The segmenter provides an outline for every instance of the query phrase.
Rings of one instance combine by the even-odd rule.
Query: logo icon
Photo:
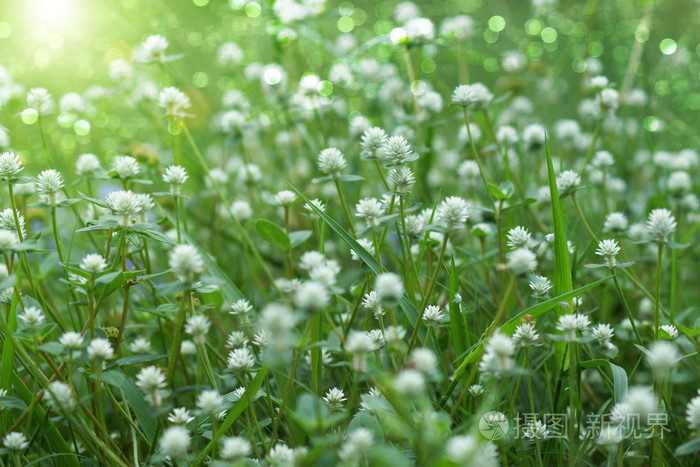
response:
[[[480,418],[479,425],[479,429],[481,433],[486,439],[493,440],[499,440],[504,438],[509,428],[509,423],[504,414],[500,412],[491,411],[486,413]]]

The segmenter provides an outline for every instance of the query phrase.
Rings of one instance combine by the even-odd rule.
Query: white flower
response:
[[[475,397],[480,395],[484,393],[484,389],[482,385],[478,384],[472,384],[468,389],[469,393],[473,396]]]
[[[252,216],[253,212],[251,206],[247,201],[242,200],[238,200],[233,202],[231,207],[231,211],[234,217],[238,220],[242,222],[248,219]]]
[[[385,300],[390,302],[397,301],[404,295],[404,287],[401,279],[397,274],[386,272],[378,275],[375,282],[375,290],[382,300]]]
[[[190,422],[194,420],[194,417],[190,415],[190,411],[186,408],[182,407],[180,408],[174,408],[168,416],[168,421],[173,424],[178,425],[185,425]]]
[[[117,190],[108,194],[105,200],[106,203],[114,215],[121,216],[122,218],[122,226],[128,226],[131,222],[131,218],[140,212],[142,208],[140,200],[132,191]]]
[[[488,340],[485,346],[485,351],[479,366],[481,372],[497,375],[512,370],[514,363],[512,357],[515,351],[514,341],[509,337],[499,333],[494,333]]]
[[[433,40],[435,35],[434,26],[433,22],[430,19],[422,17],[410,18],[405,24],[403,28],[408,39],[413,42],[420,43],[428,42]]]
[[[588,317],[584,315],[571,313],[562,315],[557,322],[556,329],[566,334],[569,341],[575,340],[577,336],[577,332],[585,333],[590,325],[590,321]]]
[[[145,354],[151,352],[151,344],[149,340],[143,337],[138,337],[130,344],[130,348],[133,353],[140,354]]]
[[[158,99],[159,106],[164,108],[166,112],[166,116],[169,118],[183,118],[188,116],[187,111],[191,105],[189,97],[185,93],[174,87],[165,87],[160,93]]]
[[[474,34],[474,27],[472,18],[467,15],[457,15],[457,16],[445,18],[440,25],[440,36],[448,38],[459,39],[466,39]]]
[[[77,401],[71,388],[69,385],[61,381],[55,381],[48,385],[45,394],[47,402],[50,408],[57,412],[69,412],[73,410],[77,407]]]
[[[363,297],[362,304],[365,309],[372,312],[375,317],[379,317],[383,315],[384,311],[381,304],[381,298],[377,292],[373,290],[369,292]]]
[[[546,277],[537,275],[529,282],[529,286],[533,292],[533,295],[537,297],[542,297],[546,296],[553,286],[550,280]]]
[[[29,442],[24,434],[20,432],[9,432],[3,439],[3,444],[6,449],[13,451],[19,452],[25,450],[29,446]]]
[[[191,355],[195,355],[197,351],[196,346],[192,341],[188,340],[183,340],[180,347],[180,353],[184,356]]]
[[[163,61],[165,57],[164,53],[169,44],[167,39],[161,35],[151,35],[146,38],[141,46],[144,61]]]
[[[535,420],[530,422],[527,426],[523,434],[526,438],[533,439],[544,439],[548,437],[550,433],[546,425],[539,420]]]
[[[526,248],[519,248],[507,254],[507,268],[515,275],[521,275],[526,274],[534,270],[537,266],[537,258],[533,252]]]
[[[180,185],[184,184],[188,177],[186,170],[182,167],[177,165],[171,165],[165,169],[163,176],[163,181],[171,185],[171,188],[174,194],[179,193],[179,189]]]
[[[385,206],[376,199],[374,198],[364,198],[357,203],[355,207],[357,217],[364,219],[369,228],[375,228],[379,226],[379,218],[383,216],[385,212]]]
[[[444,314],[439,306],[433,305],[428,305],[424,311],[423,318],[427,326],[436,326],[440,324],[444,318]]]
[[[159,440],[160,452],[164,455],[169,456],[174,459],[181,459],[185,458],[191,441],[189,431],[181,425],[175,425],[164,430]]]
[[[400,135],[394,136],[387,139],[381,149],[383,157],[389,160],[392,165],[400,165],[418,159],[418,155],[413,150],[405,137]]]
[[[452,102],[459,105],[472,108],[476,110],[484,110],[492,100],[494,96],[490,92],[487,87],[480,83],[475,83],[470,85],[459,85],[454,91],[452,95]]]
[[[23,169],[22,161],[20,159],[15,153],[9,152],[5,152],[0,155],[0,179],[5,180],[11,180],[15,178]]]
[[[289,206],[293,204],[297,199],[297,195],[293,192],[289,190],[282,190],[275,195],[275,199],[277,203],[281,206]]]
[[[140,168],[138,162],[133,157],[129,156],[117,156],[114,161],[112,166],[112,170],[114,170],[120,178],[125,179],[132,178],[139,174]]]
[[[221,44],[218,50],[217,55],[218,62],[222,65],[227,67],[231,67],[236,65],[240,63],[243,58],[243,54],[242,50],[236,43],[232,42],[228,42]]]
[[[445,447],[446,454],[450,460],[458,465],[466,465],[484,467],[498,467],[497,452],[495,446],[490,442],[483,445],[479,443],[475,437],[471,435],[458,435],[450,438]]]
[[[675,219],[670,210],[658,208],[650,212],[646,225],[647,230],[653,239],[659,242],[663,242],[667,236],[674,232],[676,225]]]
[[[628,227],[628,219],[623,213],[619,212],[612,212],[606,217],[603,230],[606,232],[620,233],[625,231]]]
[[[610,347],[610,342],[614,335],[614,330],[609,324],[605,323],[601,323],[593,328],[592,333],[593,337],[597,340],[601,346],[606,347]]]
[[[513,335],[513,340],[515,344],[524,347],[529,347],[533,344],[539,339],[539,335],[536,331],[535,326],[531,323],[523,323],[517,326],[515,333]]]
[[[184,329],[186,333],[192,336],[193,342],[197,345],[204,345],[206,340],[206,335],[208,332],[211,324],[208,318],[203,315],[195,315],[188,318]]]
[[[293,450],[284,444],[277,444],[269,450],[266,459],[269,463],[273,465],[286,466],[292,466],[295,456],[295,454]],[[274,4],[278,5],[283,2],[279,1]]]
[[[160,392],[166,387],[166,377],[162,370],[155,366],[149,366],[140,370],[136,378],[136,385],[149,399],[153,406],[160,406],[161,402]]]
[[[371,337],[367,333],[353,330],[349,334],[347,338],[345,347],[348,352],[355,354],[364,354],[375,350],[376,346]]]
[[[316,281],[306,281],[300,286],[295,295],[295,302],[297,306],[303,309],[314,310],[325,308],[330,304],[331,297],[326,286]]]
[[[409,361],[413,367],[425,375],[429,377],[436,374],[436,371],[438,367],[438,362],[436,356],[430,349],[424,348],[416,348],[411,353]]]
[[[62,177],[60,173],[53,169],[43,170],[37,177],[36,182],[37,191],[41,194],[46,195],[49,201],[49,204],[54,205],[56,204],[56,193],[62,189],[64,185]]]
[[[597,437],[596,443],[607,447],[614,447],[622,441],[623,437],[622,430],[618,427],[609,426],[605,426],[601,428],[598,434],[598,439]]]
[[[380,151],[387,141],[387,136],[384,130],[378,127],[370,127],[364,131],[361,141],[362,155],[365,159],[370,160],[375,159],[381,156]]]
[[[7,230],[0,230],[0,250],[5,251],[14,249],[17,245],[19,241],[16,232]]]
[[[179,275],[187,282],[193,282],[204,270],[204,261],[196,247],[190,245],[185,244],[177,246],[171,250],[169,258],[169,265],[175,274]]]
[[[394,186],[395,191],[399,194],[404,195],[410,193],[412,185],[415,183],[415,178],[413,172],[407,167],[402,167],[392,170],[389,174],[389,180]]]
[[[660,375],[662,376],[675,366],[679,359],[678,351],[676,345],[670,342],[662,340],[653,343],[650,348],[646,356],[648,362],[651,368]]]
[[[657,411],[657,399],[652,389],[646,386],[637,386],[629,389],[627,394],[626,403],[629,410],[629,414],[639,415],[639,419],[642,424],[646,424],[648,420],[648,415]]]
[[[76,350],[81,347],[83,342],[83,338],[80,333],[71,331],[63,333],[59,338],[59,343],[66,349],[71,350]]]
[[[599,242],[598,247],[595,253],[605,259],[608,268],[612,268],[617,264],[615,259],[620,250],[617,241],[613,239],[606,239]]]
[[[342,407],[343,402],[347,400],[343,391],[344,390],[335,387],[328,390],[323,398],[323,400],[332,407],[336,409]]]
[[[613,113],[619,106],[619,92],[613,89],[607,88],[600,91],[598,98],[601,109],[604,112]]]
[[[224,437],[221,441],[222,448],[221,449],[221,457],[226,460],[232,461],[250,456],[252,449],[251,442],[242,437],[238,436],[233,436],[231,437]]]
[[[100,361],[109,360],[114,357],[114,352],[111,344],[107,339],[99,338],[95,338],[89,343],[87,350],[89,358],[92,360]]]
[[[318,166],[320,171],[335,177],[339,176],[341,171],[346,167],[347,163],[342,153],[336,148],[331,147],[322,150],[318,157]]]
[[[231,309],[230,314],[237,315],[246,314],[252,310],[253,308],[249,301],[245,299],[239,299],[231,305]]]
[[[51,112],[53,109],[53,102],[51,98],[51,94],[44,88],[33,88],[27,93],[26,100],[28,106],[36,111],[40,115],[44,115]]]
[[[528,248],[531,242],[531,235],[527,228],[520,226],[510,229],[507,234],[508,246],[514,249],[523,247]]]
[[[374,443],[374,436],[372,431],[363,427],[356,428],[347,435],[347,439],[341,448],[339,454],[340,459],[343,460],[346,465],[356,465],[358,462],[358,458],[365,455]]]
[[[686,410],[686,419],[689,425],[692,430],[700,430],[700,396],[695,396],[688,404]]]
[[[671,338],[673,339],[677,337],[678,335],[678,329],[673,325],[663,325],[659,328],[663,331]]]
[[[469,207],[467,203],[463,198],[455,196],[451,196],[444,199],[437,208],[436,214],[437,218],[444,227],[449,230],[455,230],[463,228],[469,216]]]
[[[228,368],[237,371],[247,371],[253,368],[255,364],[255,361],[252,353],[248,347],[242,347],[240,348],[234,349],[230,352],[228,357],[227,364]]]
[[[103,271],[107,268],[107,264],[102,255],[93,253],[87,255],[81,260],[80,267],[81,269],[86,272],[93,275],[98,274]]]
[[[24,308],[22,313],[17,315],[17,318],[23,323],[25,327],[32,330],[36,330],[43,323],[45,319],[44,315],[41,309],[33,306],[29,306]]]
[[[196,404],[198,409],[203,413],[207,415],[213,415],[217,413],[220,409],[224,401],[222,397],[217,390],[206,390],[201,392],[197,399]]]
[[[580,176],[574,170],[568,170],[563,172],[558,176],[556,180],[557,184],[557,188],[562,196],[573,193],[580,184],[581,180]]]
[[[410,369],[404,369],[399,372],[394,381],[394,389],[401,394],[408,396],[414,396],[422,393],[425,388],[425,379],[422,373],[416,370]]]

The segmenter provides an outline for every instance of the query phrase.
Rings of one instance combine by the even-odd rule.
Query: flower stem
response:
[[[656,279],[655,284],[655,299],[654,322],[654,339],[657,340],[658,339],[659,327],[660,303],[661,274],[662,265],[663,243],[660,242],[658,245],[657,258]]]

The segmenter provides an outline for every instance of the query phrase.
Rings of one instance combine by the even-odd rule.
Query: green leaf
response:
[[[101,380],[106,383],[118,388],[122,391],[138,420],[144,433],[150,442],[152,442],[156,427],[156,421],[149,413],[149,407],[140,391],[125,374],[121,369],[115,369],[106,371],[101,374]]]
[[[229,412],[213,438],[201,451],[195,461],[193,465],[201,465],[204,460],[214,446],[219,440],[239,418],[248,405],[248,397],[242,397],[233,407]],[[263,366],[257,373],[255,377],[248,386],[249,394],[256,394],[260,388],[267,374],[268,370],[267,366]]]
[[[276,245],[284,250],[288,250],[291,246],[290,238],[287,235],[281,228],[274,223],[265,219],[258,219],[255,223],[255,228],[259,236],[268,242]]]
[[[546,135],[545,136],[545,149],[547,162],[554,234],[554,248],[555,262],[554,285],[554,294],[559,296],[570,292],[573,288],[568,246],[565,229],[565,215],[558,192],[557,184],[551,156]],[[556,359],[558,365],[561,364],[565,369],[568,365],[568,361],[562,361],[564,355],[565,343],[556,341],[555,346],[557,358]],[[564,307],[556,306],[555,311],[557,318],[564,313]],[[573,310],[573,303],[571,298],[567,298],[567,310]]]
[[[156,355],[152,354],[147,354],[145,355],[135,355],[124,357],[114,361],[114,365],[121,367],[140,363],[144,363],[151,362],[163,359],[167,357],[167,354],[160,354]]]
[[[487,186],[489,191],[494,198],[498,200],[504,200],[508,197],[507,196],[499,187],[491,183],[488,183]]]
[[[64,347],[58,342],[53,341],[49,342],[43,344],[39,346],[39,349],[49,354],[54,355],[60,355],[64,353]]]
[[[616,403],[622,402],[627,398],[628,378],[625,370],[619,366],[612,363],[607,360],[601,359],[595,359],[593,360],[584,361],[579,364],[581,368],[589,368],[597,366],[609,366],[611,369],[613,377],[614,391],[614,399]]]
[[[312,236],[312,232],[308,230],[303,230],[290,233],[289,237],[291,244],[291,248],[294,248],[304,242]]]
[[[675,453],[678,456],[683,456],[687,455],[692,454],[700,450],[700,438],[695,438],[681,445],[676,448]]]
[[[81,201],[81,199],[64,199],[57,204],[57,207],[61,208],[68,207],[69,207]]]
[[[98,206],[108,209],[109,207],[105,201],[89,197],[81,192],[79,192],[79,196],[89,202]]]
[[[26,410],[27,406],[25,402],[20,399],[16,397],[2,397],[0,400],[0,407],[5,408],[17,409],[22,410]]]
[[[558,193],[555,174],[547,139],[545,137],[545,144],[548,172],[554,232],[555,271],[554,288],[555,295],[560,295],[568,293],[573,289],[568,247],[565,229],[565,214]],[[569,310],[573,309],[573,302],[568,298]],[[563,308],[559,307],[557,310],[557,317],[562,314]]]

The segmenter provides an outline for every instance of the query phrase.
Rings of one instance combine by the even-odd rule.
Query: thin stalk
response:
[[[493,205],[493,199],[488,188],[488,182],[485,174],[485,170],[479,154],[477,150],[476,146],[471,134],[468,115],[467,108],[464,106],[463,111],[464,119],[471,148],[475,159],[477,163],[482,181],[487,194],[488,194],[491,202]]]
[[[48,146],[43,128],[43,120],[41,115],[39,113],[37,121],[41,140],[43,149],[47,158],[47,160],[52,168],[56,168],[56,166],[48,147]]]
[[[167,379],[168,383],[171,383],[174,375],[175,364],[178,358],[182,336],[186,315],[186,309],[183,303],[180,307],[175,323],[175,327],[173,339],[170,352],[169,351],[170,359],[167,374]],[[191,293],[188,289],[187,293]]]
[[[443,234],[443,240],[438,259],[433,275],[422,301],[420,311],[412,333],[408,348],[408,354],[412,350],[418,337],[418,333],[425,310],[427,304],[433,291],[438,276],[441,269],[440,266],[443,260],[449,236],[447,234]]]
[[[654,339],[657,340],[658,338],[659,329],[660,305],[661,272],[662,266],[663,243],[659,242],[658,246],[657,257],[656,279],[655,284],[655,298],[654,321]]]
[[[588,166],[595,152],[595,148],[602,128],[603,119],[602,117],[597,120],[592,139],[586,155],[581,169],[580,176],[583,179],[586,172]]]
[[[345,197],[341,188],[339,180],[336,178],[334,178],[335,187],[337,192],[348,223],[349,228],[353,236],[356,237],[356,233],[354,225]]]
[[[60,262],[66,262],[66,256],[64,248],[57,225],[56,206],[52,206],[50,212],[51,220],[52,224],[52,228],[54,239],[59,257]]]
[[[626,312],[627,316],[632,328],[639,345],[643,347],[643,342],[638,330],[634,321],[633,315],[625,296],[619,282],[615,267],[611,270],[615,286],[620,297]]]

